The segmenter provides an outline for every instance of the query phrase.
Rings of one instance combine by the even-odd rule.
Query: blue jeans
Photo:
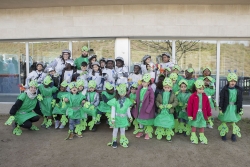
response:
[[[69,130],[73,131],[76,125],[80,124],[80,119],[69,119]]]

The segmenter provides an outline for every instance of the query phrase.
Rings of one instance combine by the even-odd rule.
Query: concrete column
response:
[[[175,56],[177,55],[175,55],[176,49],[175,40],[172,40],[172,61],[175,65],[176,64],[176,60]]]
[[[26,44],[26,76],[28,76],[29,72],[29,42],[24,43]]]
[[[128,66],[130,65],[130,42],[128,38],[116,38],[115,43],[115,58],[119,57],[123,57],[125,65]]]
[[[219,103],[219,92],[220,78],[220,41],[217,41],[217,49],[216,64],[216,102],[218,106]]]

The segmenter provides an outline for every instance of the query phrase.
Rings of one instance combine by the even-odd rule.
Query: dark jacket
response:
[[[225,112],[227,107],[229,104],[229,86],[228,84],[221,90],[220,94],[219,109],[222,110],[223,114]],[[242,103],[243,99],[242,94],[243,93],[242,88],[237,85],[235,85],[235,89],[237,89],[237,101],[236,99],[237,110],[238,114],[241,110],[242,108]]]

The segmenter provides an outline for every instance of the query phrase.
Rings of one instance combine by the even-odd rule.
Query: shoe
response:
[[[139,138],[143,136],[143,134],[144,133],[140,132],[136,134],[136,137]]]
[[[67,139],[72,140],[74,136],[74,133],[70,133],[69,138]]]
[[[98,129],[97,128],[96,125],[94,125],[91,131],[94,132]]]
[[[214,129],[212,128],[214,127],[209,124],[207,124],[207,128],[212,129]]]
[[[113,129],[113,127],[111,126],[108,128]]]
[[[55,129],[57,129],[59,127],[60,123],[60,121],[59,120],[55,120]]]
[[[173,140],[168,140],[166,141],[171,143],[172,141]]]
[[[59,129],[64,129],[65,126],[61,123],[59,127]]]
[[[117,148],[117,141],[113,141],[112,146],[113,148]]]
[[[225,135],[221,137],[223,141],[226,141],[227,140],[226,135]]]
[[[82,138],[83,137],[81,133],[81,135],[76,134],[76,135],[78,138]]]
[[[147,140],[151,139],[150,138],[148,134],[146,134],[144,139]]]
[[[234,134],[232,134],[231,138],[232,142],[236,142],[236,135]]]
[[[102,123],[99,121],[95,123],[98,125]]]

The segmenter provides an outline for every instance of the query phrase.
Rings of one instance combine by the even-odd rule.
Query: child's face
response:
[[[177,81],[172,79],[173,84],[177,83],[175,82]]]
[[[181,91],[184,92],[187,90],[187,86],[185,84],[181,84],[180,87]]]
[[[35,94],[37,89],[36,87],[32,86],[30,87],[29,88],[30,92],[33,94]]]
[[[63,53],[63,58],[64,60],[68,60],[69,58],[69,53]]]
[[[186,78],[192,78],[193,73],[189,73],[188,71],[185,71],[185,74]]]
[[[140,69],[140,67],[138,66],[134,66],[134,73],[137,74],[139,73]]]
[[[85,88],[83,86],[79,86],[78,89],[78,91],[81,91]]]
[[[149,83],[149,82],[142,81],[142,86],[144,87],[148,87]]]
[[[94,92],[95,90],[95,88],[89,88],[90,93],[91,92]]]
[[[107,93],[109,94],[113,94],[114,92],[114,88],[110,90],[106,89]]]
[[[164,55],[163,57],[162,55],[162,61],[165,63],[169,62],[169,58],[170,59],[168,56]]]
[[[151,58],[147,58],[145,62],[148,64],[151,62]]]
[[[119,69],[119,67],[122,67],[122,61],[118,60],[116,61],[116,65]]]
[[[161,76],[158,78],[158,82],[163,82],[165,78],[166,77]]]
[[[53,71],[50,71],[49,73],[50,75],[54,75],[55,73],[54,69]]]
[[[43,70],[43,66],[41,65],[37,65],[37,69],[38,71],[42,71]]]
[[[164,91],[168,91],[168,92],[173,88],[168,85],[164,85],[166,86],[163,86]]]
[[[149,65],[146,66],[147,70],[151,70],[151,66]]]
[[[108,61],[107,64],[107,68],[109,69],[113,69],[113,61]]]
[[[166,76],[171,73],[167,70],[164,70],[165,77]]]
[[[60,91],[62,92],[66,91],[66,87],[60,86]]]
[[[204,84],[207,85],[205,86],[210,85],[210,83],[211,83],[209,79],[205,78],[207,79],[204,79]]]
[[[91,61],[92,65],[95,61],[96,63],[96,58],[92,58]]]
[[[66,67],[67,69],[71,69],[71,64],[67,63],[66,62]]]
[[[97,65],[93,65],[93,69],[96,73],[99,69],[99,66]]]
[[[71,90],[72,93],[75,94],[79,91],[78,90],[76,87],[73,87]]]
[[[207,69],[203,71],[203,76],[210,76],[211,74],[211,72]]]
[[[135,94],[136,93],[136,89],[135,88],[131,88],[131,93]]]
[[[105,67],[106,63],[103,61],[102,60],[100,66],[103,67]]]
[[[179,70],[177,69],[173,69],[173,71],[171,72],[178,74],[179,72]]]
[[[200,93],[204,93],[204,87],[200,87],[202,88],[196,88],[197,92],[197,93],[202,94]]]
[[[87,66],[81,66],[81,69],[82,71],[86,71],[87,70]]]
[[[235,87],[236,83],[237,82],[233,80],[229,82],[229,87]]]

